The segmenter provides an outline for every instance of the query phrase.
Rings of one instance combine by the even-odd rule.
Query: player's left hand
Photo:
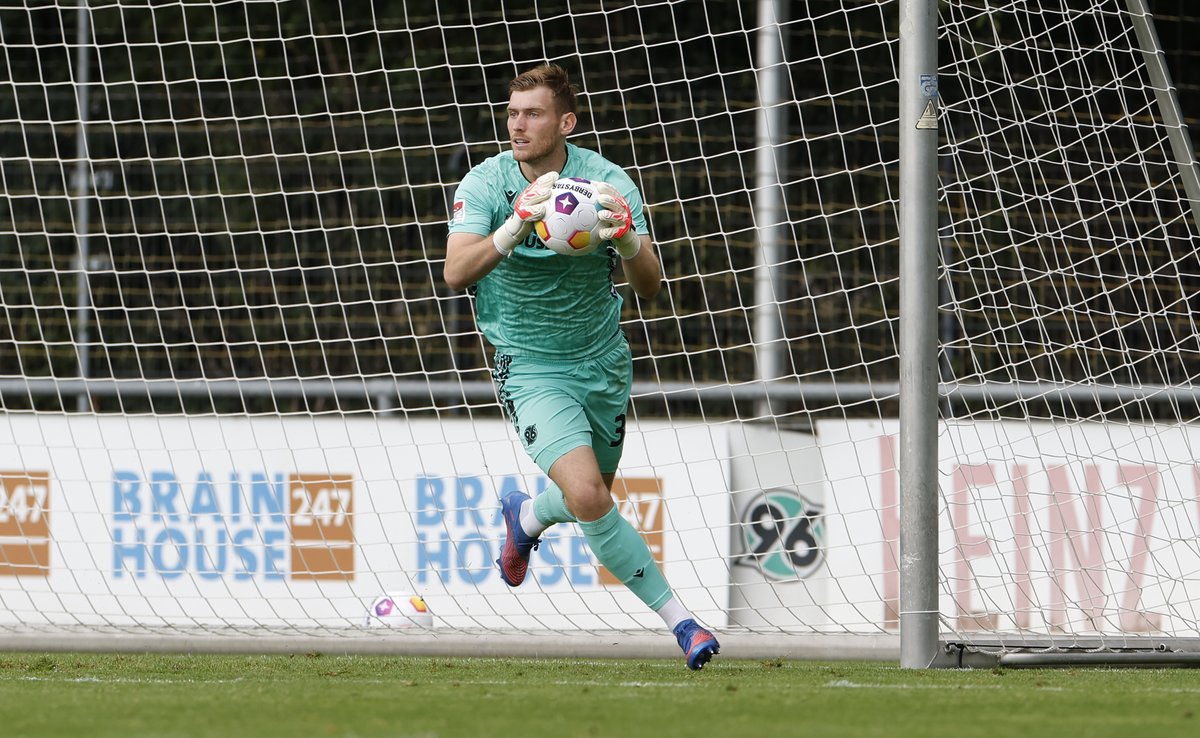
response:
[[[604,209],[597,213],[602,226],[599,232],[601,239],[611,240],[619,256],[625,261],[634,258],[641,249],[641,239],[633,228],[631,210],[626,200],[614,186],[604,182],[598,182],[596,186],[597,201]]]

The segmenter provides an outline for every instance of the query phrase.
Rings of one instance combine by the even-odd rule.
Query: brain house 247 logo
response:
[[[808,578],[820,567],[824,559],[824,532],[822,508],[794,491],[786,489],[763,490],[743,510],[740,517],[744,552],[735,559],[735,564],[758,568],[768,578],[779,580]]]
[[[119,469],[113,471],[112,496],[113,578],[157,576],[167,580],[184,576],[202,579],[323,580],[353,580],[355,573],[353,518],[354,483],[351,475],[322,473],[213,472],[205,469],[193,474],[180,474],[168,469],[142,471]]]

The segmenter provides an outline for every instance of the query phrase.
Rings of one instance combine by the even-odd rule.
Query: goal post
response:
[[[617,279],[635,363],[625,456],[614,492],[620,511],[638,527],[682,602],[718,632],[728,657],[886,658],[913,667],[1066,659],[1187,662],[1200,622],[1200,491],[1195,294],[1200,278],[1196,173],[1181,102],[1143,1],[1029,2],[1025,0],[558,3],[492,10],[467,2],[133,2],[0,3],[0,648],[32,648],[670,656],[678,649],[659,621],[597,564],[574,526],[552,528],[521,590],[508,590],[492,564],[503,533],[498,497],[547,485],[501,414],[490,377],[492,355],[475,328],[470,295],[449,291],[440,280],[451,195],[468,168],[505,148],[505,84],[517,72],[548,59],[565,65],[581,88],[581,123],[572,141],[624,165],[642,192],[666,281],[657,300],[640,301]],[[394,618],[412,595],[429,611],[417,619]],[[386,593],[400,604],[370,609]]]
[[[900,2],[899,127],[899,187],[900,309],[899,330],[900,374],[899,409],[900,431],[900,498],[899,533],[901,666],[908,668],[924,668],[938,660],[938,593],[937,366],[938,260],[937,209],[938,104],[937,1]]]

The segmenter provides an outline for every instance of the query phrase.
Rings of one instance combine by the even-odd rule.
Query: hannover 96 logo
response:
[[[823,562],[823,530],[822,509],[793,491],[786,489],[763,490],[740,514],[744,553],[737,557],[735,564],[755,567],[771,579],[803,579],[815,572]]]

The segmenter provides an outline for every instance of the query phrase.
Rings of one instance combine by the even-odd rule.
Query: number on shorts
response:
[[[625,436],[626,414],[622,413],[615,418],[616,424],[616,439],[610,443],[610,447],[618,447],[622,445]]]

